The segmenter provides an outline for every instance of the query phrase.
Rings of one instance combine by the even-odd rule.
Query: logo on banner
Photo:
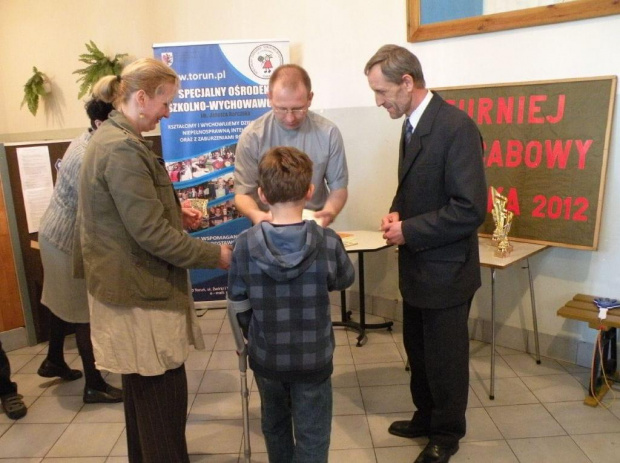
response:
[[[259,78],[268,79],[274,69],[283,64],[283,57],[279,49],[272,45],[266,44],[262,44],[257,47],[250,53],[249,60],[249,65],[252,72]]]
[[[173,53],[171,52],[165,52],[161,53],[161,60],[166,64],[169,66],[171,66],[172,65],[174,60]]]

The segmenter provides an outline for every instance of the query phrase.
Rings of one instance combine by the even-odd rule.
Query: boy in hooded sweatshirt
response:
[[[335,344],[330,313],[329,291],[345,290],[354,282],[354,269],[340,238],[332,229],[322,227],[313,220],[302,220],[302,212],[306,201],[313,197],[312,162],[305,153],[291,147],[275,147],[266,153],[259,163],[258,196],[271,210],[273,221],[259,223],[240,234],[236,241],[230,268],[228,285],[229,313],[238,313],[242,326],[246,323],[250,366],[254,372],[261,399],[261,423],[270,463],[327,462],[331,429],[332,405],[331,375],[333,371],[333,355]]]

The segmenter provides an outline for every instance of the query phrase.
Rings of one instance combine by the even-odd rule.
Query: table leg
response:
[[[536,309],[534,287],[530,269],[529,258],[526,261],[526,266],[528,273],[529,285],[530,289],[531,305],[532,311],[533,325],[535,340],[536,362],[537,364],[541,364],[541,361],[539,345],[539,337],[538,330]]]
[[[491,310],[491,322],[492,340],[491,345],[492,349],[491,356],[491,369],[490,388],[490,392],[489,399],[494,400],[495,367],[495,308],[496,304],[495,285],[495,269],[491,267],[491,288],[492,294],[491,303],[492,301]]]
[[[360,324],[364,330],[369,329],[380,329],[385,328],[391,330],[393,323],[392,321],[382,323],[372,324],[365,324],[365,286],[364,263],[364,255],[363,251],[358,253],[359,285],[359,295],[360,317]],[[358,347],[360,344],[358,341]]]
[[[336,327],[343,327],[352,329],[358,333],[357,341],[357,346],[360,346],[364,344],[366,340],[365,330],[361,324],[351,320],[351,311],[347,311],[346,295],[346,291],[342,290],[341,293],[341,321],[333,322],[332,321],[332,325]]]

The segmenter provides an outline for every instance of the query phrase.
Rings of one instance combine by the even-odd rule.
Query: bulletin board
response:
[[[46,146],[49,152],[49,166],[55,184],[56,180],[58,162],[63,156],[71,141],[67,139],[41,142],[0,144],[0,171],[7,201],[6,205],[11,228],[17,231],[19,248],[14,251],[16,261],[19,260],[18,269],[23,268],[23,279],[26,283],[26,291],[22,290],[22,302],[25,311],[30,311],[26,316],[33,324],[35,342],[47,341],[49,336],[49,310],[40,301],[43,284],[43,271],[39,249],[32,243],[38,241],[38,234],[29,232],[17,154],[18,149],[23,147]],[[161,154],[161,140],[159,136],[147,137],[154,142],[152,148],[155,153]]]
[[[448,102],[464,111],[478,124],[484,141],[484,162],[489,190],[488,213],[491,210],[490,186],[494,187],[508,199],[507,206],[514,214],[510,235],[512,239],[563,247],[593,250],[597,249],[599,235],[617,80],[616,75],[583,79],[529,82],[485,86],[433,89]],[[491,235],[495,226],[490,212],[479,232],[484,235]]]

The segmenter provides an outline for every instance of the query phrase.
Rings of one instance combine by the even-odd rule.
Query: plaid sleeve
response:
[[[335,236],[329,238],[334,241],[334,248],[333,253],[336,265],[335,272],[330,272],[329,287],[328,286],[329,291],[340,291],[347,288],[353,284],[355,277],[355,271],[352,263],[345,249],[340,237],[334,233]]]

